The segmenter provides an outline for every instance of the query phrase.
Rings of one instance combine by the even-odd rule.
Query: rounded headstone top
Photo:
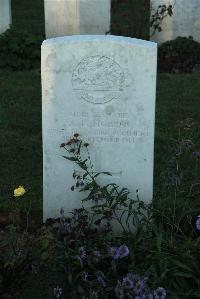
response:
[[[59,37],[48,39],[43,41],[42,46],[49,46],[59,44],[63,44],[71,42],[104,42],[125,43],[135,46],[140,46],[146,48],[157,48],[157,43],[140,39],[133,38],[120,36],[110,35],[74,35],[70,36]]]

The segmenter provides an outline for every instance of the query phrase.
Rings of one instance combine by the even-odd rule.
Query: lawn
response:
[[[21,184],[30,188],[30,195],[33,199],[33,209],[41,213],[42,201],[42,150],[41,127],[41,98],[40,75],[39,71],[25,72],[4,72],[0,72],[0,83],[1,97],[0,110],[1,116],[0,120],[1,124],[0,128],[1,132],[1,159],[2,163],[1,172],[1,211],[8,206],[8,197],[12,196],[13,188]]]
[[[5,211],[9,208],[8,199],[12,194],[15,187],[21,184],[28,187],[29,191],[29,195],[33,200],[33,211],[40,215],[42,211],[42,139],[41,134],[42,130],[41,123],[41,92],[40,71],[34,71],[18,72],[0,71],[0,81],[1,99],[0,108],[1,118],[0,116],[1,143],[1,197],[0,201],[1,209]],[[181,75],[163,74],[159,74],[157,84],[156,126],[155,139],[155,195],[158,191],[161,183],[162,173],[169,168],[169,164],[171,149],[171,145],[174,138],[178,139],[179,130],[176,127],[178,121],[182,121],[191,117],[197,124],[199,119],[200,103],[199,99],[200,93],[200,78],[199,74],[185,74]],[[197,125],[197,131],[195,137],[197,140],[197,150],[198,148],[198,138],[199,134]]]
[[[200,109],[200,76],[196,74],[173,75],[169,74],[158,74],[156,116],[155,147],[155,178],[154,189],[156,208],[158,212],[155,218],[162,227],[163,231],[156,227],[153,238],[149,239],[148,234],[145,230],[140,237],[135,238],[134,234],[129,236],[125,242],[129,244],[129,248],[137,258],[136,264],[138,268],[130,264],[130,271],[144,273],[148,268],[151,273],[151,277],[156,287],[161,286],[166,287],[170,294],[169,299],[190,299],[199,298],[198,285],[198,279],[193,283],[199,270],[198,264],[199,250],[198,240],[188,226],[191,221],[188,217],[200,215],[199,196],[199,160],[195,163],[194,159],[191,159],[191,149],[186,160],[176,155],[177,146],[190,139],[194,142],[193,150],[199,151],[200,147],[199,113]],[[13,197],[13,191],[16,186],[22,185],[29,190],[25,199],[32,199],[32,210],[30,215],[29,224],[32,223],[29,236],[25,232],[21,235],[10,225],[10,237],[6,241],[13,245],[0,256],[2,260],[1,270],[3,274],[3,294],[15,294],[16,298],[29,298],[34,299],[53,298],[53,289],[57,286],[65,286],[67,273],[61,271],[68,264],[67,255],[55,229],[47,226],[39,229],[42,216],[42,162],[41,89],[40,74],[39,70],[14,72],[8,71],[0,71],[0,80],[1,100],[0,104],[1,162],[1,194],[0,203],[1,211],[0,216],[1,226],[4,232],[4,224],[9,222],[10,203],[9,198]],[[177,164],[182,169],[183,175],[181,186],[174,187],[168,184],[168,175],[177,174]],[[196,296],[183,296],[184,292],[190,293],[190,288]],[[68,294],[70,288],[65,289],[66,298],[76,298]],[[93,242],[102,242],[102,248],[105,240],[98,237]],[[22,256],[15,252],[19,245],[22,249]],[[39,264],[39,273],[35,272],[34,263]],[[177,223],[180,227],[180,232],[175,230]],[[107,264],[103,261],[101,266],[106,268]],[[81,243],[81,234],[76,242]],[[183,239],[181,231],[188,237]],[[77,263],[73,266],[79,272]],[[13,298],[6,295],[2,298]],[[6,289],[9,284],[10,292]],[[182,283],[184,283],[184,288],[182,291]],[[5,250],[2,243],[1,248]]]

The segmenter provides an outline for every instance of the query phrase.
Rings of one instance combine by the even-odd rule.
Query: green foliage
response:
[[[18,31],[14,28],[11,28],[1,35],[0,36],[0,49],[1,47],[0,56],[0,68],[4,69],[19,70],[27,70],[40,67],[40,50],[43,39],[42,35],[35,36],[22,31]]]
[[[70,217],[66,217],[62,208],[60,212],[59,219],[48,219],[45,226],[41,227],[34,235],[20,230],[12,225],[5,230],[0,247],[3,249],[1,259],[3,296],[9,296],[8,285],[9,283],[13,291],[16,285],[26,297],[30,282],[34,290],[32,298],[78,298],[84,299],[93,298],[98,295],[105,299],[118,298],[126,298],[137,294],[136,285],[146,285],[139,291],[148,296],[161,285],[167,290],[167,298],[172,299],[178,298],[188,299],[199,298],[200,255],[199,250],[200,239],[199,232],[196,227],[195,219],[200,213],[200,206],[198,202],[199,191],[194,190],[193,186],[199,186],[198,178],[200,158],[199,144],[195,128],[197,124],[190,118],[177,123],[178,138],[173,140],[170,162],[162,177],[164,190],[157,195],[152,207],[143,203],[139,198],[131,199],[127,188],[121,188],[115,184],[109,184],[102,186],[99,182],[99,176],[104,175],[110,176],[110,172],[95,173],[89,151],[90,144],[84,142],[77,133],[68,141],[59,146],[69,154],[62,156],[71,163],[75,163],[81,169],[73,173],[74,183],[72,187],[72,192],[76,189],[83,194],[83,208],[73,210]],[[126,288],[123,281],[134,282],[134,286]],[[85,210],[84,203],[89,201],[91,207]],[[112,227],[118,227],[118,233],[113,233]],[[124,297],[117,295],[122,291],[126,293]],[[185,165],[184,161],[191,159],[191,163]],[[14,276],[12,284],[8,278]],[[18,298],[18,289],[14,294]],[[164,296],[154,298],[166,298]],[[39,289],[35,284],[40,285]],[[195,172],[191,170],[195,168]]]
[[[133,250],[135,258],[129,269],[137,269],[139,273],[142,273],[150,277],[153,285],[158,284],[163,285],[168,289],[169,298],[194,298],[199,296],[199,289],[200,285],[199,281],[200,269],[199,239],[195,224],[196,215],[200,215],[200,206],[198,202],[199,194],[199,184],[198,177],[200,166],[199,136],[195,128],[199,126],[191,119],[187,119],[177,123],[176,127],[179,133],[177,140],[173,140],[174,145],[172,149],[170,162],[161,179],[165,178],[163,185],[164,190],[156,196],[152,210],[141,201],[133,201],[128,198],[128,191],[124,188],[121,189],[113,183],[106,186],[100,187],[95,179],[99,174],[94,174],[94,172],[88,170],[88,165],[92,165],[89,155],[85,160],[85,156],[80,149],[80,145],[85,145],[78,138],[78,136],[74,137],[67,143],[61,145],[74,157],[66,157],[71,161],[75,162],[86,172],[82,176],[74,174],[74,177],[77,181],[73,189],[81,187],[80,192],[85,191],[89,191],[88,196],[83,201],[87,200],[92,200],[95,204],[92,208],[96,215],[101,215],[100,221],[106,216],[119,222],[124,232],[128,234],[125,238],[126,244],[130,244],[129,248]],[[134,223],[134,227],[133,231],[128,229],[132,228],[127,223]],[[84,160],[81,160],[81,156],[84,156]],[[190,164],[185,162],[190,160]],[[84,179],[89,177],[89,181]]]
[[[137,38],[149,40],[150,12],[150,0],[126,0],[128,1],[120,0],[112,0],[111,28],[111,34],[116,35],[132,37]]]
[[[158,70],[162,72],[177,73],[189,73],[196,69],[195,68],[199,69],[200,65],[200,43],[199,43],[191,38],[179,37],[174,40],[166,42],[160,45],[158,49]]]
[[[163,5],[159,5],[156,10],[153,10],[151,16],[150,26],[152,29],[151,37],[152,36],[157,32],[155,31],[161,32],[162,30],[162,24],[163,20],[167,17],[172,17],[173,15],[173,8],[175,8],[171,5],[168,5],[162,4]]]

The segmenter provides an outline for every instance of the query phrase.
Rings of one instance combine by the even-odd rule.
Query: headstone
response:
[[[101,34],[105,35],[110,29],[110,20],[111,0],[44,0],[45,8],[45,18],[46,38],[63,36],[69,35],[90,34]]]
[[[1,34],[7,30],[9,28],[12,21],[11,20],[11,1],[9,0],[0,0],[0,34]]]
[[[161,26],[162,28],[162,32],[156,32],[151,38],[151,40],[160,43],[170,40],[172,40],[179,36],[186,37],[192,36],[194,40],[198,41],[200,42],[200,0],[194,0],[190,1],[186,0],[151,0],[151,14],[153,14],[159,5],[172,5],[173,9],[173,17],[168,16],[164,19]],[[150,33],[152,33],[152,29],[151,31]]]
[[[149,203],[152,198],[153,185],[155,97],[156,89],[156,79],[157,47],[156,43],[125,37],[119,37],[110,35],[88,36],[71,36],[45,40],[42,45],[42,76],[43,126],[43,187],[44,219],[51,217],[57,217],[61,207],[68,211],[80,207],[80,202],[84,194],[70,189],[74,182],[72,175],[73,170],[78,170],[73,162],[66,161],[62,156],[67,153],[59,147],[62,142],[66,142],[75,133],[81,134],[82,139],[89,143],[92,160],[96,172],[107,171],[111,173],[112,177],[104,175],[99,178],[101,183],[105,184],[114,182],[122,187],[127,187],[134,196],[138,188],[140,198]]]

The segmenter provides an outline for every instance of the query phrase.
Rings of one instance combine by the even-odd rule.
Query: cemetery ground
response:
[[[11,197],[15,186],[22,184],[26,186],[29,191],[29,196],[33,199],[32,204],[32,211],[41,216],[42,210],[42,146],[41,123],[41,79],[39,70],[17,72],[5,71],[0,71],[1,105],[1,135],[3,147],[1,149],[2,176],[1,178],[3,187],[1,197],[1,208],[7,212],[9,205],[7,200],[9,194]],[[158,74],[157,89],[156,115],[155,136],[155,176],[154,180],[155,188],[155,193],[159,192],[162,187],[162,175],[168,171],[172,171],[169,164],[175,143],[182,140],[191,138],[191,129],[195,139],[195,147],[192,151],[198,151],[198,146],[200,146],[199,133],[199,118],[200,104],[199,100],[200,90],[200,80],[198,72],[197,74]],[[179,125],[182,121],[182,129],[180,130]],[[194,161],[188,161],[192,166]],[[189,135],[187,136],[187,129]]]
[[[154,207],[154,224],[151,228],[151,237],[149,238],[149,230],[142,225],[138,227],[137,234],[130,235],[114,241],[119,246],[121,241],[128,246],[130,252],[135,255],[131,264],[126,255],[123,261],[130,263],[130,267],[124,271],[137,272],[140,276],[149,275],[150,286],[155,289],[160,286],[167,288],[167,298],[200,298],[199,287],[200,264],[199,266],[199,235],[196,226],[196,216],[200,215],[199,194],[200,155],[199,118],[200,104],[199,100],[200,90],[200,78],[198,74],[158,74],[157,92],[155,150]],[[31,71],[0,71],[1,107],[1,197],[0,201],[1,211],[0,216],[3,244],[1,248],[4,258],[1,257],[1,283],[3,298],[55,298],[74,298],[81,298],[82,284],[78,290],[74,290],[73,286],[69,287],[74,278],[74,274],[61,271],[69,261],[67,257],[63,257],[63,248],[60,240],[51,225],[41,228],[42,216],[42,148],[41,125],[41,99],[40,70]],[[26,228],[26,219],[24,211],[24,204],[26,200],[31,202],[31,207],[28,232],[22,233]],[[27,191],[24,197],[13,197],[14,188],[20,185],[24,186]],[[11,202],[18,201],[19,208],[13,219]],[[6,242],[3,232],[6,228],[9,232]],[[122,275],[125,267],[123,263],[118,274]],[[107,272],[106,267],[110,267],[104,259],[105,268],[99,270]],[[66,297],[58,296],[62,287]],[[91,240],[84,242],[84,246],[91,246]],[[100,240],[106,241],[106,237],[98,236]],[[100,293],[103,287],[95,285]],[[104,282],[104,277],[102,273],[99,279]],[[76,263],[74,267],[76,271],[80,268]],[[70,284],[66,288],[66,276]],[[104,249],[98,242],[94,245],[99,244],[100,251]],[[164,298],[164,293],[159,296],[154,298]],[[74,295],[76,291],[80,292],[78,297]],[[112,244],[112,240],[107,239],[108,243]]]

